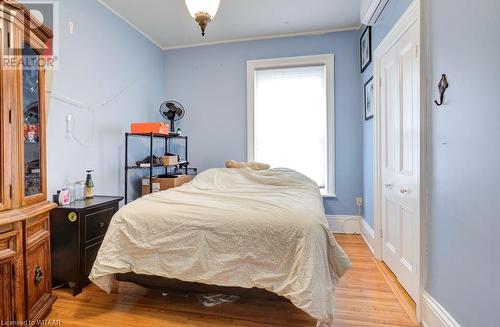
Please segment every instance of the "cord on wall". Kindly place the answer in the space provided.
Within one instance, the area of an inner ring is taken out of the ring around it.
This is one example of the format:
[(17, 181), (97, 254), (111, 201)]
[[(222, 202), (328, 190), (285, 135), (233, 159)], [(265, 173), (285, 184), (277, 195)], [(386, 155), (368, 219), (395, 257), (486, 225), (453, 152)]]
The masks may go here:
[(93, 142), (95, 134), (95, 111), (100, 108), (105, 106), (119, 97), (136, 83), (138, 79), (133, 79), (133, 81), (121, 89), (112, 96), (94, 106), (90, 106), (86, 105), (82, 102), (69, 97), (64, 95), (60, 95), (49, 90), (45, 92), (53, 99), (59, 101), (77, 108), (82, 109), (88, 111), (91, 115), (91, 136), (89, 142), (85, 142), (75, 135), (74, 130), (76, 125), (76, 121), (75, 116), (71, 113), (66, 116), (66, 139), (76, 139), (77, 143), (84, 147), (89, 147)]

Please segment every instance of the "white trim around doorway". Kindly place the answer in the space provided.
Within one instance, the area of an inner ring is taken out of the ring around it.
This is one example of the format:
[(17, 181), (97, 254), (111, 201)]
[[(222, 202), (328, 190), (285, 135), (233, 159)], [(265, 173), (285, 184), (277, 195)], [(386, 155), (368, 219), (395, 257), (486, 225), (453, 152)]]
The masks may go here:
[(375, 234), (374, 247), (375, 256), (378, 260), (382, 260), (382, 222), (381, 205), (382, 177), (381, 173), (382, 165), (381, 143), (382, 139), (382, 125), (380, 120), (381, 114), (380, 92), (381, 70), (381, 59), (415, 22), (419, 27), (420, 48), (418, 52), (420, 63), (420, 144), (420, 172), (419, 221), (417, 233), (418, 237), (417, 254), (419, 261), (417, 268), (418, 279), (417, 284), (418, 293), (416, 301), (417, 311), (417, 319), (421, 321), (422, 298), (424, 293), (426, 269), (426, 244), (427, 232), (425, 228), (428, 214), (427, 207), (428, 150), (427, 141), (429, 126), (427, 96), (427, 77), (428, 73), (425, 13), (426, 0), (414, 0), (408, 8), (377, 48), (374, 53), (374, 83), (375, 90), (374, 95), (375, 113), (374, 117), (375, 161), (375, 217), (374, 230)]

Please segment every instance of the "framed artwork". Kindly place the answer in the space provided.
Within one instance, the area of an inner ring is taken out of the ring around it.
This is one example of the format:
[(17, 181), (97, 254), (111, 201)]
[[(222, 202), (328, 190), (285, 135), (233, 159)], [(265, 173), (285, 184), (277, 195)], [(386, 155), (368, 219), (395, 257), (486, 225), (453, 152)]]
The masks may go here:
[(360, 52), (361, 68), (361, 72), (365, 72), (363, 71), (368, 67), (372, 60), (371, 39), (371, 26), (368, 26), (364, 31), (361, 37), (360, 42)]
[(374, 94), (374, 90), (373, 77), (371, 77), (364, 85), (364, 102), (365, 116), (365, 120), (369, 120), (369, 119), (373, 118), (374, 112), (374, 106), (373, 102), (374, 98), (373, 99)]

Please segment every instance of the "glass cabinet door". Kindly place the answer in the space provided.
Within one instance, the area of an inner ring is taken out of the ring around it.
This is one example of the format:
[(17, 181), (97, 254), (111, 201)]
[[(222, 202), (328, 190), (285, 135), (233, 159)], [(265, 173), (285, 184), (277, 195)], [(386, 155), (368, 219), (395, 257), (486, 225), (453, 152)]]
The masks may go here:
[[(5, 162), (4, 149), (6, 148), (4, 144), (4, 129), (5, 119), (3, 97), (3, 59), (0, 63), (0, 210), (5, 209), (4, 186)], [(0, 58), (3, 58), (4, 51), (3, 34), (3, 29), (1, 24), (0, 27)]]
[(42, 172), (43, 158), (42, 147), (43, 115), (40, 88), (40, 70), (36, 63), (37, 53), (29, 44), (25, 44), (22, 52), (23, 58), (23, 62), (28, 63), (23, 67), (22, 74), (23, 126), (24, 162), (24, 182), (24, 197), (27, 198), (44, 193), (42, 186), (44, 177)]

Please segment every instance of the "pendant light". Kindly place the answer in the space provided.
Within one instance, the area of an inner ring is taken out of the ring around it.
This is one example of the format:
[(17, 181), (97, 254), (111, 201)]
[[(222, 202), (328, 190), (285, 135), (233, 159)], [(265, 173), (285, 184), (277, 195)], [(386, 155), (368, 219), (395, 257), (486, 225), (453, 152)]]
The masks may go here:
[(205, 31), (208, 24), (215, 16), (217, 12), (220, 2), (220, 0), (185, 0), (188, 9), (191, 15), (195, 20), (199, 24), (202, 31), (202, 35), (205, 36)]

